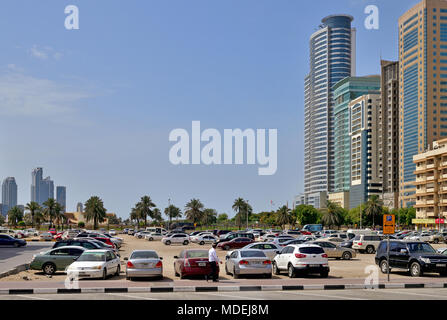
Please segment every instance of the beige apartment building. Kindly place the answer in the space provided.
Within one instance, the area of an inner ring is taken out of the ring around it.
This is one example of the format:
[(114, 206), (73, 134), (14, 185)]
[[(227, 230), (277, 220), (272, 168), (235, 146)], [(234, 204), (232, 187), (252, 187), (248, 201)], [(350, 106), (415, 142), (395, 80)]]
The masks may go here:
[(333, 203), (337, 204), (343, 208), (345, 209), (349, 209), (349, 191), (344, 191), (340, 192), (328, 193), (328, 200)]
[(439, 221), (436, 219), (440, 218), (442, 223), (442, 219), (447, 216), (447, 138), (433, 142), (432, 148), (422, 153), (413, 156), (413, 160), (416, 166), (414, 173), (416, 177), (414, 184), (416, 187), (416, 203), (413, 207), (416, 208), (416, 218), (413, 222), (417, 225), (438, 225)]

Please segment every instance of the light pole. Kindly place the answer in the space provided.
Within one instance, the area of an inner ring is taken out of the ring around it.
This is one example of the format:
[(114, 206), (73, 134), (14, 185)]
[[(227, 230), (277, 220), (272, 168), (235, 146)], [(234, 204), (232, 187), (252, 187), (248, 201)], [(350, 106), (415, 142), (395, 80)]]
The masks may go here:
[(246, 203), (247, 202), (246, 215), (247, 227), (247, 231), (248, 229), (248, 222), (249, 208), (249, 202), (247, 199)]
[(171, 221), (171, 215), (170, 200), (172, 199), (168, 198), (168, 211), (169, 215), (168, 219), (169, 223), (168, 221), (167, 231), (168, 230), (170, 229), (170, 225), (169, 225)]

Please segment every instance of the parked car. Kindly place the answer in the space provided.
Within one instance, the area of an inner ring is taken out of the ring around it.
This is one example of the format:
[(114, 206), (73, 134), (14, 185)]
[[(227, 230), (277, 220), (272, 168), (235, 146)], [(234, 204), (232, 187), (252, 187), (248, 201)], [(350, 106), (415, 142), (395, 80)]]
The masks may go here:
[(274, 243), (270, 242), (255, 242), (250, 244), (249, 244), (242, 248), (243, 249), (255, 249), (263, 251), (266, 256), (271, 260), (276, 256), (277, 252), (277, 251), (281, 250), (280, 246)]
[(349, 239), (351, 240), (344, 241), (339, 244), (341, 246), (339, 247), (352, 248), (353, 243), (354, 239), (354, 238)]
[(240, 238), (235, 238), (229, 241), (221, 242), (220, 241), (217, 247), (224, 250), (236, 249), (244, 247), (249, 244), (253, 243), (254, 242), (253, 240), (249, 238), (239, 237)]
[(374, 235), (367, 235), (361, 234), (355, 236), (352, 246), (352, 249), (358, 250), (361, 254), (365, 252), (369, 254), (374, 254), (372, 253), (376, 252), (378, 246), (382, 240), (382, 236)]
[(444, 242), (445, 240), (444, 236), (443, 234), (439, 232), (434, 232), (436, 233), (432, 233), (428, 242), (434, 243), (436, 244), (440, 242)]
[(144, 236), (151, 234), (151, 232), (149, 231), (142, 231), (135, 233), (134, 236), (139, 239), (142, 239), (146, 237)]
[(260, 240), (264, 242), (270, 240), (271, 240), (277, 237), (278, 236), (274, 233), (268, 233), (264, 234), (264, 235), (260, 237)]
[[(416, 277), (422, 276), (426, 272), (431, 272), (438, 273), (442, 276), (447, 276), (447, 257), (444, 255), (436, 252), (434, 248), (428, 243), (416, 241), (409, 241), (390, 240), (389, 257), (389, 263), (390, 273), (393, 268), (407, 270), (411, 276)], [(387, 245), (388, 241), (382, 241), (379, 246), (374, 260), (384, 274), (388, 272), (387, 254)]]
[(99, 236), (95, 237), (91, 237), (86, 239), (94, 239), (102, 242), (109, 245), (113, 248), (117, 248), (113, 242), (108, 238), (103, 236), (104, 237), (100, 237)]
[(291, 236), (280, 236), (269, 240), (269, 242), (271, 242), (277, 245), (282, 247), (285, 242), (296, 239), (297, 238), (295, 238)]
[(126, 279), (131, 280), (136, 277), (154, 277), (157, 279), (163, 279), (163, 269), (162, 258), (155, 251), (151, 250), (134, 250), (131, 254), (129, 258), (123, 258), (127, 261), (126, 268)]
[(328, 258), (334, 258), (338, 259), (349, 260), (356, 257), (356, 251), (352, 249), (344, 247), (339, 246), (329, 241), (318, 240), (310, 242), (307, 243), (314, 244), (315, 244), (323, 248), (324, 252), (328, 255)]
[(272, 268), (271, 261), (265, 254), (262, 250), (252, 249), (243, 249), (235, 250), (231, 254), (226, 256), (225, 266), (225, 270), (227, 275), (232, 274), (233, 278), (237, 279), (241, 275), (261, 275), (267, 278), (272, 278)]
[(220, 237), (219, 238), (224, 235), (231, 232), (231, 230), (218, 230), (216, 234), (216, 236)]
[(110, 275), (119, 276), (120, 272), (120, 260), (112, 251), (108, 250), (86, 250), (79, 258), (68, 267), (67, 272), (69, 274), (75, 274), (79, 278), (102, 278), (104, 281)]
[(299, 244), (306, 243), (307, 241), (303, 239), (294, 239), (286, 241), (281, 244), (282, 247), (293, 244)]
[(117, 235), (117, 231), (113, 229), (111, 229), (110, 228), (109, 233), (111, 236), (116, 236)]
[(306, 224), (308, 225), (304, 225), (302, 229), (303, 231), (307, 231), (313, 233), (318, 232), (323, 230), (323, 226), (320, 224)]
[(21, 238), (21, 234), (20, 236), (15, 230), (9, 229), (2, 229), (4, 228), (0, 229), (0, 234), (6, 234), (11, 236), (12, 237), (17, 238)]
[(76, 239), (78, 240), (72, 239), (68, 239), (66, 240), (62, 240), (54, 243), (53, 248), (52, 246), (53, 249), (61, 247), (70, 246), (76, 246), (91, 250), (96, 249), (101, 249), (102, 247), (96, 243), (90, 240), (84, 239)]
[(39, 236), (39, 231), (35, 230), (37, 229), (31, 228), (29, 228), (25, 230), (28, 234), (28, 236), (32, 237), (37, 236)]
[(135, 231), (134, 229), (128, 229), (127, 234), (130, 235), (134, 235)]
[(190, 241), (193, 242), (197, 242), (197, 239), (202, 236), (212, 236), (214, 239), (214, 236), (212, 232), (211, 232), (205, 231), (207, 232), (201, 232), (194, 235), (190, 235)]
[[(185, 249), (187, 250), (182, 250), (178, 256), (174, 256), (174, 266), (175, 276), (179, 277), (182, 279), (189, 276), (208, 276), (211, 272), (211, 267), (208, 258), (208, 250), (202, 249)], [(219, 272), (219, 266), (217, 263), (217, 272)]]
[(61, 238), (65, 240), (68, 239), (72, 239), (76, 237), (80, 233), (76, 230), (67, 230), (63, 233)]
[(220, 242), (226, 242), (239, 237), (250, 238), (250, 239), (255, 240), (255, 235), (254, 237), (253, 233), (243, 232), (230, 232), (232, 233), (227, 233), (224, 237), (220, 238)]
[(30, 269), (35, 270), (41, 270), (48, 275), (52, 275), (58, 271), (65, 271), (67, 267), (71, 265), (75, 261), (79, 258), (86, 249), (82, 247), (78, 246), (66, 246), (64, 247), (57, 248), (38, 254), (34, 255), (30, 264)]
[(149, 241), (160, 240), (164, 237), (163, 234), (159, 233), (153, 233), (155, 232), (151, 233), (145, 236), (145, 239)]
[(293, 237), (297, 237), (302, 235), (301, 231), (299, 230), (287, 230), (283, 232), (283, 235), (287, 235)]
[(15, 238), (7, 234), (0, 234), (0, 246), (10, 246), (19, 247), (26, 246), (27, 242), (24, 240)]
[(176, 234), (172, 234), (171, 236), (167, 236), (163, 238), (162, 239), (162, 243), (166, 245), (177, 244), (179, 244), (188, 245), (190, 241), (188, 235), (183, 233), (180, 233)]
[(275, 256), (272, 267), (274, 274), (279, 275), (281, 271), (287, 271), (290, 278), (294, 278), (298, 274), (302, 274), (319, 273), (322, 278), (327, 278), (330, 270), (328, 262), (328, 256), (321, 247), (314, 244), (302, 244), (300, 245), (290, 245), (285, 247)]
[(112, 241), (115, 245), (116, 247), (120, 248), (123, 242), (124, 242), (123, 238), (118, 237), (114, 236), (111, 236), (111, 235), (107, 233), (103, 233), (102, 236), (109, 238), (111, 242)]
[(210, 234), (203, 234), (205, 235), (201, 235), (195, 238), (190, 242), (194, 242), (197, 243), (201, 245), (203, 245), (207, 243), (214, 243), (218, 242), (218, 239), (212, 235)]
[(420, 232), (422, 233), (418, 233), (406, 238), (408, 240), (418, 241), (429, 242), (430, 238), (431, 238), (431, 234), (427, 232)]
[(51, 233), (47, 232), (40, 234), (40, 239), (43, 240), (53, 240), (53, 235)]

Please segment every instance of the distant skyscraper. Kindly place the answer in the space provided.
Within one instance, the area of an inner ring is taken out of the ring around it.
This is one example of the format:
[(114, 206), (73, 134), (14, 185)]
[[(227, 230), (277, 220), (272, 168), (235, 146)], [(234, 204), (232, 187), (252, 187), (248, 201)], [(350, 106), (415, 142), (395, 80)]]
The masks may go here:
[(54, 198), (54, 183), (49, 176), (43, 179), (43, 169), (39, 167), (40, 168), (35, 168), (32, 172), (31, 196), (31, 201), (35, 201), (41, 205), (50, 198)]
[(66, 210), (66, 187), (64, 186), (57, 186), (56, 189), (56, 200), (60, 205), (64, 207), (64, 213)]
[(305, 177), (304, 186), (306, 198), (321, 197), (325, 193), (333, 191), (334, 187), (334, 171), (335, 165), (334, 142), (334, 117), (333, 86), (343, 78), (355, 75), (355, 29), (351, 28), (352, 16), (346, 15), (332, 15), (323, 19), (318, 31), (312, 34), (310, 40), (310, 71), (305, 80), (305, 151)]
[(83, 212), (83, 204), (82, 202), (78, 202), (76, 208), (76, 212)]
[(2, 214), (6, 216), (7, 213), (12, 207), (17, 206), (17, 185), (14, 177), (8, 177), (3, 181), (2, 186)]
[(40, 201), (42, 201), (42, 203), (46, 201), (50, 198), (54, 199), (54, 183), (51, 179), (50, 177), (46, 177), (46, 178), (42, 180), (42, 183), (40, 191)]

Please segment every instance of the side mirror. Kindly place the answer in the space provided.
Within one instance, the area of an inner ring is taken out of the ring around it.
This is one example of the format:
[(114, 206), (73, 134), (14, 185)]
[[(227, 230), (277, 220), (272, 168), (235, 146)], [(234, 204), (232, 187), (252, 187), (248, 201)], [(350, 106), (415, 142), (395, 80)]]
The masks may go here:
[(128, 259), (128, 257), (125, 257), (124, 260), (127, 261)]
[(225, 259), (228, 260), (229, 258), (229, 256), (225, 256)]
[(281, 251), (277, 250), (276, 252), (277, 254), (281, 254)]
[(160, 260), (163, 260), (163, 257), (159, 257)]
[(74, 256), (73, 261), (75, 261), (79, 258), (77, 257), (75, 257)]
[(174, 259), (178, 259), (178, 256), (174, 256)]

